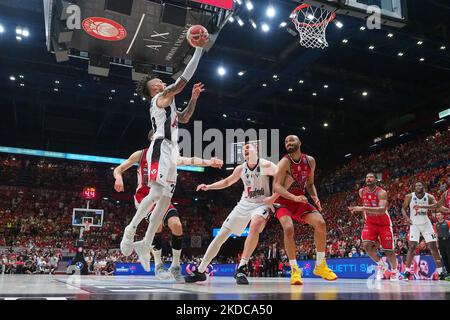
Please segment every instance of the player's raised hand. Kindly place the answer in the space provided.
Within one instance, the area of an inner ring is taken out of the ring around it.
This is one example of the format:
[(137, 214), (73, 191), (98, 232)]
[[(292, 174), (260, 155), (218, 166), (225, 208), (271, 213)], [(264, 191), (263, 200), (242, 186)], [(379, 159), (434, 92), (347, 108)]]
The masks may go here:
[(117, 192), (124, 192), (124, 186), (122, 177), (117, 177), (115, 181), (114, 188)]
[(209, 189), (207, 185), (205, 184), (200, 184), (199, 187), (198, 185), (196, 190), (197, 192), (201, 190), (202, 191), (208, 191)]
[(211, 159), (211, 167), (216, 168), (220, 168), (218, 169), (222, 168), (222, 167), (224, 163), (223, 161), (215, 157), (214, 157), (212, 158)]
[(192, 91), (192, 99), (198, 99), (200, 95), (204, 90), (205, 92), (204, 86), (205, 85), (200, 82), (194, 85)]

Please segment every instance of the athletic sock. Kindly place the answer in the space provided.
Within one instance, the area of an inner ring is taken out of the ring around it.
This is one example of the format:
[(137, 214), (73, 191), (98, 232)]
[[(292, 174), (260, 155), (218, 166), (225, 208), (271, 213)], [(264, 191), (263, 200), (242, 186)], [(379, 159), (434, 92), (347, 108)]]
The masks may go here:
[(177, 250), (173, 248), (172, 250), (173, 258), (172, 262), (171, 267), (176, 267), (180, 266), (180, 259), (182, 250)]
[(238, 269), (242, 267), (242, 266), (246, 266), (248, 263), (248, 259), (242, 258), (241, 257), (240, 265), (239, 263)]
[(322, 263), (325, 258), (325, 252), (317, 252), (316, 255), (316, 266), (318, 266)]
[(293, 260), (289, 260), (289, 261), (291, 268), (294, 266), (298, 267), (297, 262), (295, 259), (291, 259)]
[(154, 260), (155, 258), (155, 264), (156, 266), (161, 264), (163, 263), (162, 260), (161, 255), (162, 257), (162, 251), (161, 249), (159, 250), (153, 250)]

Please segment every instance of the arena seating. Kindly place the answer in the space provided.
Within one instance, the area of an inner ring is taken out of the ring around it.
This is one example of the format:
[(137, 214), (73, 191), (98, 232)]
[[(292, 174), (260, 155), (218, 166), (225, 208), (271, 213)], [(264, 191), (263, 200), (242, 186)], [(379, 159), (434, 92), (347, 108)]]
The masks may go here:
[[(74, 253), (79, 230), (71, 226), (72, 208), (86, 206), (80, 192), (84, 186), (95, 186), (102, 194), (90, 203), (92, 207), (105, 209), (104, 228), (94, 228), (87, 232), (86, 243), (92, 262), (92, 272), (108, 274), (110, 262), (136, 262), (136, 255), (126, 258), (111, 249), (118, 248), (124, 227), (135, 212), (132, 196), (136, 183), (136, 176), (134, 172), (125, 173), (125, 194), (116, 194), (112, 188), (114, 181), (110, 165), (6, 155), (0, 155), (0, 247), (7, 248), (14, 247), (23, 248), (15, 252), (5, 251), (1, 261), (0, 272), (5, 264), (4, 270), (38, 273), (50, 272), (49, 268), (41, 265), (49, 264), (50, 255), (60, 255)], [(407, 249), (407, 225), (401, 216), (401, 207), (405, 194), (410, 191), (414, 182), (419, 180), (424, 182), (428, 191), (438, 197), (445, 191), (444, 175), (450, 162), (450, 129), (367, 155), (354, 157), (345, 164), (329, 172), (319, 171), (317, 185), (323, 207), (328, 233), (327, 256), (336, 258), (361, 256), (365, 254), (361, 247), (360, 235), (363, 223), (362, 216), (350, 213), (347, 207), (358, 203), (357, 191), (362, 185), (365, 174), (370, 171), (382, 174), (381, 186), (389, 192), (389, 212), (393, 220), (397, 253), (405, 254)], [(180, 171), (178, 187), (174, 197), (179, 207), (185, 232), (184, 247), (190, 248), (190, 235), (202, 236), (202, 247), (197, 250), (185, 250), (189, 256), (183, 255), (183, 262), (191, 262), (199, 259), (212, 238), (212, 227), (218, 228), (239, 198), (242, 191), (240, 183), (226, 190), (206, 193), (196, 193), (195, 188), (200, 182), (208, 183), (224, 177), (228, 173), (211, 171), (208, 175)], [(264, 249), (275, 242), (279, 248), (283, 248), (281, 227), (276, 219), (271, 219), (261, 237), (260, 243), (252, 259), (252, 271), (254, 275), (262, 275), (265, 262)], [(314, 258), (313, 230), (307, 225), (296, 225), (297, 259)], [(239, 257), (218, 257), (216, 262), (236, 262)], [(280, 269), (287, 265), (287, 257), (282, 250)], [(423, 243), (417, 249), (418, 254), (429, 254)], [(138, 231), (138, 237), (144, 235), (145, 227), (143, 223)], [(169, 240), (169, 234), (166, 229), (163, 233), (163, 239)], [(34, 267), (20, 267), (26, 262)]]

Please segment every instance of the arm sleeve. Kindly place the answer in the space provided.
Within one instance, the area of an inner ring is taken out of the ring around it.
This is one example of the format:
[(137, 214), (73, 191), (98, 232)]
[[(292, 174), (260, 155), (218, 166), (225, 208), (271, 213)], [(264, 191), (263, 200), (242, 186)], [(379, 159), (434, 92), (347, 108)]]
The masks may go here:
[(181, 77), (183, 79), (188, 83), (191, 79), (197, 68), (200, 59), (202, 54), (202, 50), (204, 50), (200, 47), (197, 47), (193, 56), (186, 67)]

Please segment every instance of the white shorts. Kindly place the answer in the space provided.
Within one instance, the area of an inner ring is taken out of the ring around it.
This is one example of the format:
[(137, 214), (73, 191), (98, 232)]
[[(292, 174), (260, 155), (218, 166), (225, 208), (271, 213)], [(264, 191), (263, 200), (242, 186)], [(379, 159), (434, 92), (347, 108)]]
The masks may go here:
[(179, 151), (178, 144), (169, 141), (165, 139), (157, 139), (151, 142), (147, 155), (147, 159), (149, 176), (149, 184), (156, 183), (164, 187), (164, 195), (167, 196), (172, 197), (175, 190), (177, 175), (177, 162), (179, 155)]
[(427, 222), (427, 223), (419, 225), (414, 225), (414, 224), (410, 226), (409, 237), (409, 241), (419, 242), (421, 233), (424, 238), (426, 243), (432, 242), (436, 242), (436, 235), (435, 235), (433, 227), (430, 221)]
[(270, 210), (266, 205), (259, 203), (253, 203), (246, 201), (241, 200), (235, 207), (225, 220), (222, 226), (227, 228), (231, 230), (234, 235), (240, 236), (253, 218), (258, 215), (267, 220), (268, 220)]

